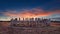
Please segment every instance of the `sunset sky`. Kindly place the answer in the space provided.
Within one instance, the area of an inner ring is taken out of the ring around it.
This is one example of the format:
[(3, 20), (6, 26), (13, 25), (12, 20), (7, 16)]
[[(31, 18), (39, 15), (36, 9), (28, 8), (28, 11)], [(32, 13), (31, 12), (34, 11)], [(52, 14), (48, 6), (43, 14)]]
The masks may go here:
[(41, 17), (52, 18), (56, 18), (60, 17), (60, 0), (0, 0), (0, 20), (8, 20), (12, 18), (17, 18), (15, 17), (20, 18), (18, 17), (23, 18), (32, 18), (33, 16), (33, 18), (37, 17)]

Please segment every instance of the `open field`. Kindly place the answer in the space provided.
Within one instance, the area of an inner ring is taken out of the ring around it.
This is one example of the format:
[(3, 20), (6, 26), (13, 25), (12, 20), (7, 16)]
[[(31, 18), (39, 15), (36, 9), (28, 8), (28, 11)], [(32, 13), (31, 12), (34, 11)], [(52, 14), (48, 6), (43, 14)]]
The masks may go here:
[(0, 34), (60, 34), (60, 27), (42, 27), (38, 28), (26, 27), (1, 27), (0, 30)]
[[(7, 22), (5, 22), (6, 23), (3, 22), (0, 24), (0, 34), (60, 34), (60, 27), (58, 27), (55, 25), (55, 26), (52, 26), (54, 23), (53, 22), (51, 26), (39, 26), (39, 25), (37, 27), (26, 27), (24, 26), (24, 27), (17, 27), (18, 26), (14, 27), (13, 25), (12, 27), (9, 26), (11, 24)], [(55, 23), (56, 24), (56, 23)], [(39, 26), (39, 27), (38, 27)]]

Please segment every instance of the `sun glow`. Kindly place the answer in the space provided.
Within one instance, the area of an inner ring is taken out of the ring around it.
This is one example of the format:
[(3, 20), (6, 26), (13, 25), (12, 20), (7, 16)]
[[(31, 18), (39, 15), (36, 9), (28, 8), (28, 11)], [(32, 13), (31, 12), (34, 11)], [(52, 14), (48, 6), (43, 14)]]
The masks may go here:
[[(5, 20), (10, 20), (12, 18), (22, 18), (20, 19), (25, 18), (38, 18), (43, 17), (50, 16), (57, 13), (60, 13), (60, 10), (52, 11), (46, 11), (41, 9), (36, 8), (29, 10), (17, 11), (9, 11), (2, 14), (8, 17), (12, 17)], [(6, 19), (2, 19), (0, 20), (4, 20)]]

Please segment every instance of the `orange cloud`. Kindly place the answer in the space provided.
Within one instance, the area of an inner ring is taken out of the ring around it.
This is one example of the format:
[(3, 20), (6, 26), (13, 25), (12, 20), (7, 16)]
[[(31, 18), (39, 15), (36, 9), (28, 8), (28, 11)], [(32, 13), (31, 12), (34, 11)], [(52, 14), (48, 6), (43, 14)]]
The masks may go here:
[(34, 9), (21, 11), (16, 13), (9, 12), (5, 12), (4, 15), (11, 17), (16, 17), (27, 18), (38, 17), (45, 16), (49, 16), (53, 14), (60, 13), (60, 10), (52, 11), (45, 11), (41, 9), (34, 8)]

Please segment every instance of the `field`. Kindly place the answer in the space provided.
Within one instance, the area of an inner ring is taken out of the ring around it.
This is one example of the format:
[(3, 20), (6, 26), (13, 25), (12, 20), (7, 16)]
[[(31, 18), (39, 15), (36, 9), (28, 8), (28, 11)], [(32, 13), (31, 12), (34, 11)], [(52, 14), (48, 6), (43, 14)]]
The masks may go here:
[[(14, 26), (10, 27), (11, 26), (7, 27), (6, 22), (4, 26), (2, 26), (0, 25), (1, 26), (0, 29), (0, 34), (60, 34), (60, 27), (50, 26), (46, 26), (34, 27), (12, 27)], [(5, 25), (6, 25), (6, 26), (5, 27)]]

